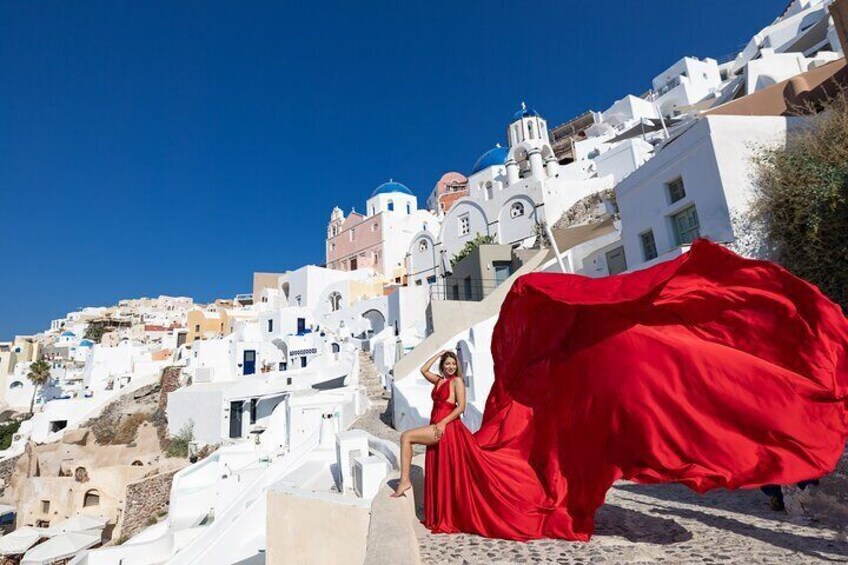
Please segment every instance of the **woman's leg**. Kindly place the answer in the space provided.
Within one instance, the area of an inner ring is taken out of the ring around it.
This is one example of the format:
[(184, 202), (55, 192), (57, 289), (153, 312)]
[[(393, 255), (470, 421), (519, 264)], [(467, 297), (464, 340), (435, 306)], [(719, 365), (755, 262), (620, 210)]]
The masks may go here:
[(429, 446), (438, 443), (438, 439), (435, 434), (435, 426), (429, 425), (412, 429), (402, 433), (401, 438), (401, 473), (400, 480), (396, 489), (392, 496), (397, 497), (401, 495), (412, 486), (410, 476), (411, 461), (413, 454), (412, 444), (417, 444)]

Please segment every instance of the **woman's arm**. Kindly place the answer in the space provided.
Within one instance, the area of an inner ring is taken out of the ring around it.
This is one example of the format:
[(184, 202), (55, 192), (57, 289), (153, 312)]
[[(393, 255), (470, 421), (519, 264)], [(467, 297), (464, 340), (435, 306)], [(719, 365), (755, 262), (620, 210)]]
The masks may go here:
[(436, 424), (437, 429), (436, 434), (437, 438), (441, 438), (448, 423), (460, 417), (465, 410), (466, 406), (466, 391), (464, 383), (461, 378), (454, 378), (450, 384), (454, 386), (456, 406), (446, 417)]
[(439, 351), (428, 360), (421, 366), (420, 371), (424, 378), (433, 384), (438, 383), (441, 378), (440, 376), (436, 374), (431, 372), (430, 369), (435, 362), (445, 351)]

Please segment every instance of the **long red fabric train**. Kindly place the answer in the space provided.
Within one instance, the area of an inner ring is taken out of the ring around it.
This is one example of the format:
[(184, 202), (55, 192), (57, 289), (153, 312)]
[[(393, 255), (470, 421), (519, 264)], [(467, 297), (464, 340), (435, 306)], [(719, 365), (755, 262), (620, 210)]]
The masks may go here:
[[(815, 287), (771, 263), (746, 260), (717, 245), (699, 239), (686, 255), (645, 270), (601, 279), (546, 273), (529, 274), (517, 280), (506, 299), (493, 335), (495, 381), (486, 405), (482, 427), (474, 436), (458, 421), (452, 422), (438, 446), (427, 457), (425, 525), (435, 532), (465, 532), (516, 540), (550, 537), (587, 541), (593, 532), (594, 516), (612, 483), (621, 477), (644, 483), (680, 482), (699, 492), (720, 487), (732, 488), (791, 483), (832, 472), (845, 447), (848, 430), (848, 324), (841, 310)], [(442, 387), (434, 392), (434, 413), (445, 410)]]

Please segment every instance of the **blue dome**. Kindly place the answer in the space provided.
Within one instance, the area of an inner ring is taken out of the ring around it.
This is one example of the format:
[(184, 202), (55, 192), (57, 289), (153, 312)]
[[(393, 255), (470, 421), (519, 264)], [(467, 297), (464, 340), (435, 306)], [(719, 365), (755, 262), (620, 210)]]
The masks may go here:
[(79, 346), (84, 347), (93, 347), (94, 343), (93, 341), (86, 339), (84, 339), (80, 341)]
[(513, 121), (528, 117), (537, 117), (540, 115), (538, 112), (523, 105), (522, 104), (522, 108), (515, 113), (513, 117)]
[(503, 165), (507, 159), (509, 150), (508, 147), (496, 147), (491, 149), (480, 156), (475, 163), (472, 170), (472, 174), (474, 174), (492, 166)]
[(69, 331), (66, 331), (61, 334), (62, 337), (75, 337), (75, 335), (73, 332)]
[(397, 193), (401, 193), (409, 195), (413, 195), (412, 191), (404, 185), (397, 182), (391, 181), (382, 184), (376, 188), (373, 192), (371, 196), (373, 197), (379, 194)]

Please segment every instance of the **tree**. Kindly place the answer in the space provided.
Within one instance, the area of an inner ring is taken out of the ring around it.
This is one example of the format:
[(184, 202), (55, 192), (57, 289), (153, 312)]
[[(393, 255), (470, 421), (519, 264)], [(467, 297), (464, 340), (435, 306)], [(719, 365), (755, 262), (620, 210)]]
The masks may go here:
[(86, 329), (84, 334), (84, 338), (92, 341), (96, 343), (100, 343), (102, 338), (103, 334), (106, 333), (106, 329), (103, 325), (97, 324), (97, 325), (89, 323)]
[(34, 389), (29, 411), (32, 416), (36, 395), (40, 387), (41, 387), (49, 381), (51, 368), (49, 363), (43, 360), (39, 360), (30, 365), (30, 370), (27, 376), (34, 386)]
[(470, 254), (481, 245), (495, 243), (495, 235), (483, 235), (478, 232), (474, 239), (468, 241), (465, 245), (451, 260), (451, 266), (454, 266)]
[[(756, 159), (755, 184), (757, 192), (752, 211), (754, 219), (762, 223), (772, 258), (796, 275), (813, 283), (848, 312), (848, 102), (844, 91), (824, 104), (824, 111), (810, 117), (805, 127), (789, 134), (785, 146), (761, 150)], [(807, 108), (812, 112), (821, 108)]]

